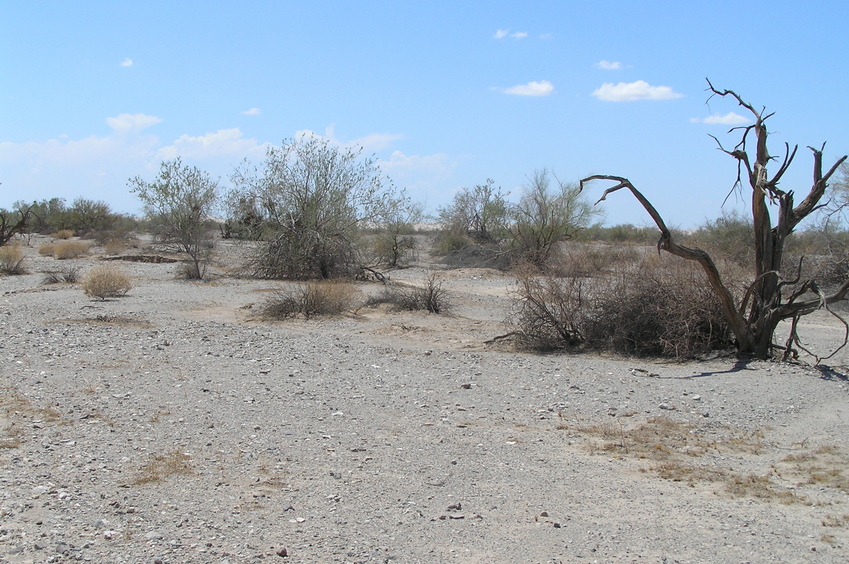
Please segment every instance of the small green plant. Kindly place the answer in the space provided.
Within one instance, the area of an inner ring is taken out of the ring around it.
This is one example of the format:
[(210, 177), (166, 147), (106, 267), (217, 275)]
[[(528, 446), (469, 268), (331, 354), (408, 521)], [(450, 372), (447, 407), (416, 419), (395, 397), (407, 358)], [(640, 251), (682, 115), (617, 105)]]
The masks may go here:
[(266, 303), (263, 309), (263, 316), (270, 319), (287, 319), (299, 316), (309, 319), (316, 316), (337, 315), (351, 309), (358, 291), (352, 284), (338, 281), (323, 281), (299, 284), (290, 289), (278, 291)]
[(28, 273), (24, 267), (25, 255), (19, 244), (11, 244), (0, 247), (0, 273), (11, 275), (19, 275)]
[(133, 287), (129, 278), (123, 270), (112, 265), (103, 265), (95, 268), (88, 272), (84, 277), (82, 281), (82, 288), (85, 294), (93, 298), (98, 298), (105, 301), (108, 298), (124, 296)]

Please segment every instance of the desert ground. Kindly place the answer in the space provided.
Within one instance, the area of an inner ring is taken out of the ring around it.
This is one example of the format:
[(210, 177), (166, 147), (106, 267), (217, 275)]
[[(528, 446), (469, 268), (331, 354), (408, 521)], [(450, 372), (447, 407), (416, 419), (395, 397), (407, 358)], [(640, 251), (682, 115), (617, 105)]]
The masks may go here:
[[(237, 278), (228, 271), (247, 250), (238, 243), (220, 242), (211, 282), (189, 282), (175, 277), (179, 263), (120, 262), (134, 284), (127, 296), (103, 301), (86, 297), (78, 284), (42, 284), (46, 272), (76, 265), (84, 272), (99, 263), (104, 251), (95, 245), (86, 257), (62, 261), (39, 255), (37, 247), (50, 239), (35, 237), (26, 248), (28, 274), (0, 279), (0, 563), (57, 562), (162, 563), (335, 562), (651, 562), (849, 562), (849, 395), (845, 351), (815, 367), (810, 356), (797, 363), (743, 361), (724, 355), (689, 363), (585, 354), (533, 354), (514, 350), (508, 340), (487, 341), (509, 332), (512, 278), (490, 269), (443, 269), (431, 261), (387, 273), (394, 283), (420, 284), (428, 272), (438, 270), (453, 308), (447, 313), (397, 312), (364, 306), (339, 317), (268, 322), (258, 314), (263, 302), (284, 283)], [(842, 340), (842, 327), (823, 312), (806, 319), (801, 334), (810, 348), (823, 352)], [(379, 282), (360, 283), (363, 296), (379, 292)], [(168, 255), (164, 249), (141, 248), (123, 252)]]

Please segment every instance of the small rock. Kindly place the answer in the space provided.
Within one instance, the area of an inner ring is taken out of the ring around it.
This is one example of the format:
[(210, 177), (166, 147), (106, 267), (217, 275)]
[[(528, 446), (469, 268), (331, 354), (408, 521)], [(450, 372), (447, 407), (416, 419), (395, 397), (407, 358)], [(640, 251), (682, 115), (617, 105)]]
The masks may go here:
[(56, 545), (56, 552), (64, 555), (69, 553), (71, 549), (71, 546), (66, 543), (62, 542), (61, 542)]
[(695, 395), (692, 397), (693, 401), (699, 401), (701, 400), (701, 396), (699, 395)]
[(466, 389), (470, 389), (472, 386), (472, 384), (470, 383), (463, 383), (462, 385), (461, 383), (461, 388)]
[(280, 557), (288, 557), (288, 552), (286, 548), (285, 547), (276, 551), (275, 554)]

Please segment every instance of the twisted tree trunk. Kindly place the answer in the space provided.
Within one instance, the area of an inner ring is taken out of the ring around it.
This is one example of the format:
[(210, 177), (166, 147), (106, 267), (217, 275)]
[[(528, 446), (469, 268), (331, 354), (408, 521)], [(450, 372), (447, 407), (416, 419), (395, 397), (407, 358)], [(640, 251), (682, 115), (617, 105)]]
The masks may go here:
[[(753, 125), (731, 129), (743, 131), (741, 140), (730, 152), (714, 137), (721, 150), (737, 160), (738, 172), (735, 187), (742, 186), (744, 173), (752, 193), (751, 207), (754, 230), (754, 279), (738, 304), (724, 283), (713, 260), (707, 252), (697, 248), (690, 248), (676, 244), (663, 219), (646, 197), (625, 177), (606, 175), (593, 175), (581, 180), (580, 187), (593, 180), (605, 180), (617, 182), (614, 186), (607, 188), (597, 203), (606, 199), (607, 195), (626, 187), (650, 215), (661, 232), (657, 249), (701, 264), (712, 289), (721, 301), (725, 316), (735, 334), (737, 353), (758, 358), (768, 358), (775, 347), (773, 339), (776, 328), (782, 320), (795, 319), (834, 302), (845, 299), (849, 290), (848, 279), (832, 294), (826, 297), (819, 289), (815, 280), (783, 281), (780, 274), (785, 242), (798, 224), (818, 208), (828, 185), (828, 181), (848, 156), (844, 156), (823, 173), (823, 146), (819, 149), (810, 147), (814, 158), (812, 186), (804, 200), (794, 207), (794, 192), (780, 189), (778, 183), (794, 159), (798, 146), (791, 149), (786, 143), (784, 158), (776, 173), (770, 178), (766, 168), (775, 157), (770, 156), (767, 145), (768, 131), (764, 122), (774, 114), (764, 115), (732, 90), (718, 90), (708, 81), (711, 96), (731, 97), (752, 114), (755, 121)], [(777, 206), (776, 225), (772, 225), (768, 202)], [(755, 138), (754, 158), (750, 158), (748, 144), (752, 133)], [(794, 323), (787, 346), (787, 353), (796, 334)], [(788, 285), (791, 289), (786, 299), (781, 292)]]

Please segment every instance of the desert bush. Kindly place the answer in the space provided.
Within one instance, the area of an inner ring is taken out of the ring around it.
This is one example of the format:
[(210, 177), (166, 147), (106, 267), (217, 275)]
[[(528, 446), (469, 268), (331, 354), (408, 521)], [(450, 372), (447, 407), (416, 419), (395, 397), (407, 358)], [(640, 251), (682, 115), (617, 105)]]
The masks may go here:
[(113, 255), (118, 255), (126, 249), (128, 245), (126, 239), (116, 238), (112, 238), (107, 240), (104, 244), (104, 250), (105, 254), (115, 256)]
[(174, 244), (191, 258), (191, 264), (183, 272), (189, 279), (203, 279), (206, 275), (206, 269), (214, 241), (208, 220), (217, 205), (219, 184), (205, 172), (197, 168), (184, 165), (179, 157), (175, 160), (161, 162), (159, 176), (152, 182), (145, 181), (139, 176), (128, 181), (131, 189), (143, 203), (146, 216), (156, 235), (164, 242)]
[(500, 187), (496, 188), (493, 180), (487, 179), (485, 183), (472, 188), (462, 187), (455, 195), (451, 204), (438, 210), (439, 218), (444, 232), (452, 234), (452, 238), (465, 237), (478, 244), (498, 243), (507, 235), (508, 213), (508, 208), (505, 196)]
[(317, 316), (338, 315), (352, 308), (358, 293), (356, 287), (349, 283), (336, 281), (321, 281), (299, 284), (291, 288), (276, 292), (266, 303), (262, 311), (264, 317), (271, 319), (287, 319), (299, 316), (309, 319)]
[(112, 297), (120, 297), (125, 295), (132, 287), (130, 279), (123, 270), (113, 265), (103, 265), (94, 268), (85, 275), (82, 280), (82, 288), (85, 295), (103, 300)]
[(27, 272), (24, 266), (25, 255), (19, 244), (8, 244), (0, 247), (0, 273), (11, 275), (15, 275), (26, 274)]
[(74, 235), (74, 231), (70, 229), (62, 229), (53, 234), (53, 237), (57, 239), (64, 240), (71, 239)]
[(694, 232), (684, 238), (691, 244), (707, 250), (717, 260), (729, 260), (742, 266), (750, 266), (754, 251), (752, 243), (754, 239), (754, 227), (752, 221), (735, 211), (724, 212), (721, 217), (707, 221)]
[(64, 283), (72, 284), (78, 282), (80, 270), (78, 266), (72, 265), (64, 269), (46, 272), (41, 284), (46, 285)]
[(383, 174), (373, 158), (361, 159), (359, 150), (340, 148), (320, 138), (304, 135), (280, 147), (269, 148), (264, 165), (258, 169), (246, 165), (234, 173), (232, 179), (237, 189), (230, 194), (229, 202), (254, 202), (264, 220), (263, 240), (247, 269), (254, 275), (263, 278), (304, 280), (351, 277), (360, 270), (358, 240), (360, 231), (385, 217), (386, 209), (400, 199), (391, 183)]
[(547, 265), (547, 269), (554, 277), (593, 277), (619, 269), (639, 261), (641, 256), (641, 251), (629, 245), (611, 245), (592, 243), (571, 243), (561, 245), (560, 251), (551, 257)]
[(38, 250), (39, 255), (44, 256), (53, 256), (55, 251), (55, 243), (47, 243), (40, 246)]
[[(587, 200), (578, 185), (564, 182), (544, 169), (535, 173), (530, 183), (523, 188), (519, 203), (511, 208), (511, 216), (509, 249), (517, 260), (530, 263), (539, 268), (546, 268), (549, 261), (556, 252), (560, 243), (574, 238), (590, 221), (599, 212)], [(556, 186), (552, 187), (550, 178), (554, 178)]]
[(380, 215), (376, 222), (377, 228), (370, 240), (370, 247), (377, 264), (384, 264), (392, 268), (402, 266), (406, 263), (416, 259), (417, 243), (414, 236), (416, 223), (420, 222), (424, 216), (424, 207), (422, 203), (413, 204), (406, 198), (402, 197), (389, 200), (385, 209)]
[(88, 253), (89, 249), (89, 244), (82, 241), (66, 240), (64, 241), (59, 241), (53, 244), (53, 256), (57, 259), (63, 260), (77, 258)]
[(532, 349), (543, 350), (578, 348), (609, 351), (624, 355), (673, 357), (679, 359), (694, 358), (714, 350), (732, 347), (731, 329), (724, 317), (721, 305), (701, 272), (688, 264), (672, 261), (662, 262), (658, 257), (647, 257), (635, 265), (625, 266), (609, 277), (585, 279), (576, 276), (560, 278), (526, 269), (519, 274), (517, 299), (511, 319), (524, 346)]
[(426, 277), (423, 285), (410, 287), (402, 286), (393, 286), (385, 288), (379, 295), (369, 299), (367, 305), (373, 306), (383, 303), (389, 304), (392, 309), (410, 311), (426, 311), (437, 314), (446, 312), (449, 308), (449, 299), (443, 287), (442, 280), (435, 274), (431, 273)]

